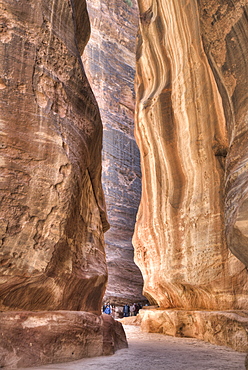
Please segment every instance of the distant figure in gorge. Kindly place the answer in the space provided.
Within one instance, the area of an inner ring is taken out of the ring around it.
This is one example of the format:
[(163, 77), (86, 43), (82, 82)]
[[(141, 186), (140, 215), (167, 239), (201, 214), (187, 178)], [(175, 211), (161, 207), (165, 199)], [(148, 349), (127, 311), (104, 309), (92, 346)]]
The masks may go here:
[(130, 316), (135, 316), (135, 311), (136, 307), (134, 303), (130, 306)]
[(103, 312), (106, 314), (109, 314), (110, 315), (112, 311), (111, 307), (109, 303), (107, 303), (106, 307), (105, 307)]
[(129, 317), (130, 309), (129, 305), (128, 304), (124, 304), (126, 305), (123, 307), (123, 317)]

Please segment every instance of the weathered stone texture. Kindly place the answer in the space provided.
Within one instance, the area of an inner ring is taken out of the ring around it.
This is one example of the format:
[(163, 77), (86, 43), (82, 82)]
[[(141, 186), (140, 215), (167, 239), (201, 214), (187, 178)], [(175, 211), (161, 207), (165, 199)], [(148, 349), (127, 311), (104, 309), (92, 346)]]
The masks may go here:
[(125, 348), (129, 347), (128, 346), (125, 332), (122, 325), (119, 321), (114, 320), (110, 315), (104, 314), (102, 315), (103, 323), (103, 355), (110, 355), (114, 354), (117, 350)]
[(199, 6), (201, 23), (201, 31), (203, 38), (204, 48), (208, 57), (210, 65), (213, 71), (222, 99), (228, 137), (228, 147), (226, 161), (225, 184), (225, 215), (226, 231), (228, 246), (231, 250), (242, 262), (248, 266), (248, 177), (247, 173), (248, 163), (248, 156), (247, 152), (248, 142), (248, 70), (247, 62), (248, 46), (248, 24), (247, 20), (248, 10), (248, 3), (246, 0), (232, 1), (215, 1), (199, 2)]
[[(219, 310), (248, 308), (247, 290), (248, 286), (247, 271), (244, 265), (228, 250), (224, 231), (226, 222), (228, 245), (244, 263), (246, 258), (247, 198), (247, 126), (246, 122), (247, 108), (247, 69), (245, 55), (247, 47), (247, 24), (246, 1), (235, 1), (235, 5), (227, 1), (197, 1), (172, 0), (160, 2), (139, 0), (140, 24), (137, 48), (137, 66), (136, 89), (137, 93), (136, 136), (141, 153), (142, 183), (142, 195), (134, 237), (135, 259), (142, 271), (144, 279), (144, 291), (151, 301), (165, 308), (204, 309)], [(202, 41), (203, 36), (205, 51)]]
[(3, 0), (0, 6), (1, 22), (0, 47), (1, 109), (0, 113), (1, 131), (1, 210), (0, 229), (1, 233), (0, 310), (82, 310), (100, 313), (101, 299), (104, 293), (107, 277), (103, 237), (103, 232), (108, 228), (101, 182), (101, 159), (102, 127), (98, 107), (83, 70), (80, 56), (89, 37), (89, 23), (85, 1), (21, 1)]
[(15, 368), (67, 361), (83, 357), (101, 355), (127, 346), (125, 335), (120, 323), (108, 322), (108, 334), (111, 330), (111, 349), (106, 334), (104, 319), (100, 315), (102, 298), (104, 294), (107, 280), (107, 269), (105, 257), (103, 234), (109, 226), (106, 216), (105, 203), (101, 183), (102, 124), (98, 107), (82, 66), (81, 56), (89, 36), (89, 22), (85, 1), (63, 1), (59, 0), (21, 1), (3, 0), (0, 5), (1, 28), (0, 37), (0, 101), (1, 150), (0, 167), (1, 172), (0, 265), (0, 310), (5, 312), (0, 313), (0, 367)]
[(155, 332), (178, 337), (191, 337), (200, 339), (213, 344), (228, 346), (237, 351), (244, 352), (248, 352), (248, 312), (238, 311), (220, 312), (222, 311), (201, 311), (173, 310), (158, 310), (148, 309), (146, 310), (141, 310), (139, 314), (141, 322), (141, 327), (143, 331), (150, 332)]
[(126, 337), (122, 325), (111, 317), (98, 316), (87, 312), (58, 311), (48, 312), (16, 312), (6, 312), (0, 314), (1, 322), (0, 351), (0, 366), (10, 368), (22, 368), (26, 367), (37, 366), (48, 363), (57, 363), (66, 362), (79, 359), (85, 357), (90, 357), (111, 354), (116, 350), (127, 347)]
[(92, 34), (83, 57), (86, 72), (99, 105), (103, 124), (103, 185), (111, 228), (105, 235), (107, 266), (108, 264), (109, 278), (105, 299), (120, 304), (128, 302), (143, 300), (142, 292), (143, 282), (141, 273), (133, 261), (133, 253), (132, 238), (136, 214), (140, 198), (140, 165), (139, 152), (134, 139), (134, 88), (133, 84), (135, 69), (135, 41), (138, 24), (138, 9), (135, 1), (116, 0), (111, 2), (103, 1), (90, 1), (88, 5)]

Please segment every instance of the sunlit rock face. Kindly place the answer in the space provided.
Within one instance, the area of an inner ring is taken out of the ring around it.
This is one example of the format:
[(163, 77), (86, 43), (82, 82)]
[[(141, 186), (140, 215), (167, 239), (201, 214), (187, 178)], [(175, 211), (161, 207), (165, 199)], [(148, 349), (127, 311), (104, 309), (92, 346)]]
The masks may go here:
[(144, 299), (142, 295), (143, 280), (140, 271), (133, 261), (133, 253), (132, 238), (135, 220), (140, 198), (140, 191), (141, 185), (139, 152), (134, 139), (134, 89), (135, 59), (135, 42), (138, 25), (138, 10), (135, 1), (117, 0), (113, 1), (88, 1), (88, 9), (91, 22), (91, 36), (83, 56), (83, 60), (86, 72), (100, 108), (103, 125), (103, 185), (111, 228), (105, 235), (107, 266), (108, 264), (109, 278), (105, 299), (113, 303), (137, 302)]
[(100, 313), (101, 299), (104, 293), (107, 277), (103, 238), (103, 233), (108, 227), (101, 183), (101, 159), (102, 125), (97, 105), (83, 70), (80, 56), (89, 37), (89, 23), (85, 1), (17, 1), (5, 0), (1, 2), (1, 31), (0, 35), (1, 61), (1, 114), (1, 227), (0, 310), (82, 310)]
[[(246, 1), (236, 1), (234, 6), (228, 1), (197, 1), (172, 0), (159, 2), (154, 0), (145, 1), (139, 0), (140, 22), (137, 50), (137, 66), (136, 89), (137, 93), (136, 136), (141, 153), (142, 179), (142, 195), (134, 237), (135, 258), (142, 271), (145, 283), (144, 290), (150, 301), (164, 308), (206, 309), (217, 310), (248, 308), (247, 290), (248, 286), (247, 271), (244, 265), (229, 251), (228, 246), (242, 262), (246, 262), (247, 254), (247, 170), (247, 66), (245, 55), (247, 47), (247, 24)], [(227, 233), (226, 243), (225, 226)]]

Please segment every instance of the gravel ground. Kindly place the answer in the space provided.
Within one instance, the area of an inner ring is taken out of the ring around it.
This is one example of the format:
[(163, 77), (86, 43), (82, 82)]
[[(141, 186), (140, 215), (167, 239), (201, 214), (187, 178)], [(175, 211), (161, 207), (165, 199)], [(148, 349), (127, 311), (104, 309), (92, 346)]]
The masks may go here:
[(141, 332), (139, 326), (124, 325), (130, 348), (119, 350), (113, 356), (89, 358), (80, 360), (69, 363), (55, 364), (32, 368), (32, 370), (40, 370), (44, 369), (51, 370), (123, 370), (129, 369), (152, 370), (245, 370), (244, 362), (246, 354), (242, 353), (236, 352), (228, 348), (209, 344), (195, 339), (187, 338), (178, 338), (167, 336), (161, 334), (145, 333)]

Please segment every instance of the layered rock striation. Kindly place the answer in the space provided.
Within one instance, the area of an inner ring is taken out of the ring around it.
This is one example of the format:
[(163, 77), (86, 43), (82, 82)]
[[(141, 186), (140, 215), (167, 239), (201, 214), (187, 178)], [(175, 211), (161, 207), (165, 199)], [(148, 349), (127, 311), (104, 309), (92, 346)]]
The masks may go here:
[[(18, 309), (31, 310), (81, 310), (100, 312), (100, 304), (107, 278), (103, 238), (103, 233), (108, 227), (101, 183), (101, 154), (102, 128), (98, 107), (83, 70), (80, 57), (89, 36), (89, 23), (85, 3), (75, 1), (66, 3), (56, 0), (36, 2), (25, 1), (17, 4), (11, 1), (4, 1), (1, 6), (1, 107), (1, 267), (0, 306), (1, 310), (14, 310)], [(75, 40), (74, 27), (78, 30)]]
[(127, 347), (126, 335), (121, 324), (108, 315), (97, 316), (91, 313), (79, 311), (57, 311), (35, 312), (23, 311), (21, 312), (6, 312), (1, 314), (0, 360), (0, 364), (1, 368), (21, 368), (38, 366), (45, 363), (60, 363), (80, 359), (84, 357), (93, 357), (103, 355), (112, 355), (116, 350)]
[[(16, 1), (5, 0), (0, 3), (1, 30), (0, 35), (0, 96), (1, 153), (0, 164), (1, 175), (0, 262), (0, 312), (1, 329), (0, 356), (0, 366), (22, 367), (58, 361), (111, 352), (110, 343), (105, 349), (97, 343), (103, 342), (104, 330), (103, 320), (100, 315), (102, 298), (106, 289), (107, 273), (104, 246), (103, 233), (109, 228), (101, 182), (102, 124), (97, 104), (84, 72), (81, 56), (89, 36), (90, 27), (85, 1), (35, 0)], [(91, 351), (87, 343), (88, 339), (91, 343)]]
[(248, 90), (247, 85), (248, 81), (247, 52), (248, 26), (247, 22), (248, 6), (248, 1), (237, 1), (233, 2), (223, 1), (216, 1), (204, 2), (199, 2), (200, 26), (204, 49), (215, 78), (222, 100), (225, 119), (225, 126), (228, 138), (228, 146), (226, 155), (225, 176), (225, 208), (224, 212), (225, 218), (225, 227), (228, 246), (234, 255), (248, 267), (248, 178), (247, 174), (248, 158), (247, 154), (248, 140), (247, 129), (248, 95)]
[(133, 83), (135, 71), (135, 42), (138, 25), (138, 9), (135, 1), (114, 0), (110, 3), (105, 1), (92, 1), (88, 3), (88, 9), (91, 22), (91, 36), (84, 53), (83, 58), (86, 72), (100, 108), (103, 125), (103, 187), (105, 195), (109, 221), (111, 226), (110, 230), (105, 234), (106, 255), (109, 277), (105, 298), (111, 302), (120, 304), (136, 302), (144, 300), (142, 295), (143, 281), (140, 271), (133, 261), (133, 253), (132, 238), (141, 189), (139, 152), (134, 137), (134, 87)]
[(139, 318), (141, 322), (141, 330), (148, 332), (156, 332), (177, 337), (193, 337), (217, 345), (227, 346), (239, 352), (248, 352), (248, 342), (247, 338), (248, 324), (248, 312), (231, 310), (222, 312), (220, 311), (211, 311), (170, 309), (164, 310), (144, 309), (140, 311)]
[[(247, 1), (200, 1), (145, 1), (139, 0), (140, 22), (137, 46), (137, 66), (136, 85), (137, 99), (136, 122), (136, 137), (141, 153), (142, 183), (142, 196), (134, 235), (135, 259), (143, 274), (145, 295), (162, 308), (199, 309), (215, 310), (248, 309), (248, 275), (244, 264), (247, 257), (247, 121), (247, 69), (245, 56), (247, 44)], [(241, 262), (230, 252), (229, 247)]]

